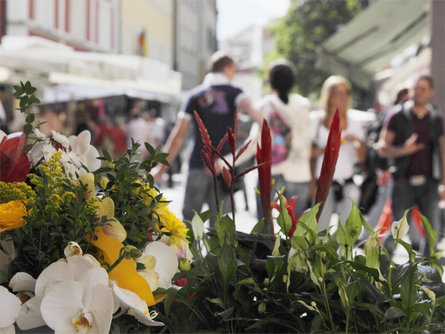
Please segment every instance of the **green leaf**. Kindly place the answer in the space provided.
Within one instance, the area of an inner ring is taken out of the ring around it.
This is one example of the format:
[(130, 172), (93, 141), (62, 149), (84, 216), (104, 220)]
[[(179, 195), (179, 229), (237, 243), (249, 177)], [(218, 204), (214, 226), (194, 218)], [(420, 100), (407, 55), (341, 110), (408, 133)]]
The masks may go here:
[(153, 146), (146, 142), (144, 144), (147, 150), (151, 156), (154, 156), (156, 154), (156, 150), (153, 147)]
[(353, 241), (352, 237), (348, 234), (345, 228), (339, 219), (338, 228), (336, 232), (335, 231), (335, 236), (338, 243), (340, 245), (343, 247), (347, 246), (351, 246), (353, 245)]
[(211, 210), (207, 210), (207, 211), (200, 213), (200, 216), (203, 222), (205, 222), (210, 218), (213, 213), (213, 211)]
[(33, 95), (31, 95), (31, 97), (29, 99), (28, 104), (30, 105), (36, 103), (40, 103), (41, 101)]
[[(312, 207), (309, 211), (304, 213), (301, 217), (298, 224), (297, 225), (294, 235), (304, 235), (306, 230), (310, 230), (314, 232), (316, 236), (318, 233), (318, 225), (316, 217), (319, 210), (320, 204), (321, 203), (318, 203)], [(300, 228), (300, 223), (304, 223), (303, 224)]]
[(278, 217), (277, 220), (278, 225), (280, 226), (283, 234), (287, 236), (288, 233), (292, 226), (292, 220), (288, 213), (284, 203), (283, 197), (279, 192), (278, 195), (280, 203), (280, 212)]
[(295, 236), (291, 238), (291, 244), (292, 248), (294, 248), (298, 250), (305, 251), (309, 249), (309, 245), (306, 239), (302, 236), (297, 236), (293, 235)]
[(415, 304), (417, 299), (417, 290), (416, 286), (417, 280), (417, 264), (409, 264), (406, 272), (401, 281), (401, 287), (400, 291), (402, 308), (405, 312), (409, 313), (411, 309)]
[(412, 250), (412, 246), (406, 242), (400, 239), (394, 239), (394, 241), (398, 243), (404, 247), (408, 254), (411, 262), (413, 263), (415, 260), (415, 254)]
[(19, 98), (24, 92), (22, 88), (22, 87), (15, 85), (13, 86), (15, 93), (14, 91), (14, 96), (17, 98)]
[(20, 99), (20, 103), (19, 104), (21, 110), (22, 108), (22, 110), (26, 108), (27, 107), (28, 97), (29, 96), (24, 95), (26, 96), (21, 97)]
[(112, 161), (112, 158), (109, 152), (105, 149), (103, 149), (103, 152), (102, 150), (104, 158), (108, 161)]
[(208, 298), (207, 296), (206, 300), (213, 304), (217, 305), (223, 309), (225, 309), (225, 307), (223, 301), (219, 298)]
[(32, 123), (34, 121), (35, 117), (35, 115), (31, 113), (26, 117), (26, 122), (28, 123)]
[(33, 128), (32, 124), (27, 123), (27, 125), (26, 123), (23, 127), (24, 132), (27, 136), (32, 132)]
[(353, 201), (352, 204), (352, 208), (350, 213), (346, 221), (346, 231), (352, 239), (353, 244), (356, 241), (360, 234), (362, 229), (362, 222), (364, 219), (357, 206)]
[(406, 314), (400, 308), (392, 306), (386, 310), (383, 320), (383, 321), (400, 318), (406, 316)]
[(233, 275), (235, 271), (236, 267), (236, 260), (234, 250), (233, 248), (226, 246), (225, 246), (218, 257), (217, 262), (218, 268), (222, 275), (224, 287), (226, 288), (228, 287), (228, 283), (230, 279)]
[(251, 234), (256, 234), (260, 233), (265, 230), (266, 225), (266, 220), (263, 218), (262, 218), (257, 222), (259, 223), (256, 223), (251, 232)]
[(267, 256), (266, 265), (266, 270), (268, 274), (268, 276), (271, 280), (274, 278), (275, 274), (279, 273), (282, 269), (284, 263), (285, 255), (280, 255), (282, 256)]
[(428, 219), (423, 215), (419, 212), (423, 222), (426, 235), (428, 241), (429, 251), (431, 255), (435, 253), (435, 246), (437, 238), (437, 236), (436, 232), (432, 227)]

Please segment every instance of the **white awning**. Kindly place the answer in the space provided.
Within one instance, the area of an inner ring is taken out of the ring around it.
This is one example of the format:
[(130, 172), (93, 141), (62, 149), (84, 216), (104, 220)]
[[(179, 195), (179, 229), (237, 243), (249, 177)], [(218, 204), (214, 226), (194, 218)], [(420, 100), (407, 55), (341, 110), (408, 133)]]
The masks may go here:
[(431, 33), (428, 17), (428, 0), (380, 0), (367, 8), (357, 16), (340, 31), (335, 34), (322, 44), (318, 66), (332, 73), (339, 74), (347, 77), (353, 82), (364, 89), (368, 88), (374, 74), (388, 66), (393, 57), (412, 45), (419, 44), (422, 40), (430, 38)]
[[(89, 52), (78, 52), (69, 47), (37, 37), (26, 37), (4, 36), (0, 48), (0, 65), (12, 72), (14, 71), (20, 75), (13, 76), (10, 80), (15, 80), (17, 76), (21, 76), (20, 80), (27, 80), (27, 77), (23, 78), (23, 73), (32, 77), (34, 73), (44, 79), (39, 83), (44, 86), (37, 88), (54, 92), (45, 93), (41, 102), (56, 102), (61, 99), (70, 96), (80, 99), (85, 98), (96, 98), (106, 96), (122, 94), (143, 98), (150, 97), (150, 99), (168, 102), (177, 99), (181, 92), (181, 74), (170, 69), (164, 64), (154, 60), (133, 55), (112, 54)], [(19, 82), (10, 82), (16, 84)]]

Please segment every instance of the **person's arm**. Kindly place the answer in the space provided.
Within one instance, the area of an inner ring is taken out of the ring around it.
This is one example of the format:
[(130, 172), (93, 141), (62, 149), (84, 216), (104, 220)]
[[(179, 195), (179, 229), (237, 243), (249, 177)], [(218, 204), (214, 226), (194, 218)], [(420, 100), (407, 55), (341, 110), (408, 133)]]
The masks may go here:
[(417, 134), (414, 134), (409, 137), (402, 146), (397, 146), (393, 145), (395, 134), (394, 132), (388, 129), (383, 128), (380, 135), (377, 152), (381, 157), (386, 158), (396, 158), (413, 154), (419, 150), (424, 148), (424, 144), (417, 144)]
[(358, 163), (362, 163), (365, 161), (366, 157), (366, 147), (363, 141), (358, 138), (357, 136), (353, 135), (348, 135), (344, 138), (348, 141), (352, 142), (356, 152), (357, 160)]
[(239, 100), (238, 105), (242, 112), (244, 112), (250, 116), (253, 121), (260, 125), (261, 128), (263, 120), (263, 116), (262, 114), (258, 109), (254, 108), (251, 101), (248, 97), (243, 95)]
[[(172, 163), (179, 152), (184, 142), (191, 120), (189, 117), (181, 117), (176, 123), (170, 134), (164, 147), (164, 152), (168, 153), (167, 160), (170, 165)], [(162, 178), (162, 176), (169, 167), (159, 163), (153, 170), (152, 174), (156, 183), (158, 183)]]

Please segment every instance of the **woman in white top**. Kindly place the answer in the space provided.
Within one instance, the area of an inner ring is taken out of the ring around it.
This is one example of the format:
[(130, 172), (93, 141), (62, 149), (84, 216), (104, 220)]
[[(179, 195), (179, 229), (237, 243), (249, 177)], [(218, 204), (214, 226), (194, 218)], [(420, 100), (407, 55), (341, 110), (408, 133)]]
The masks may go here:
[(296, 218), (306, 208), (309, 185), (311, 178), (310, 166), (311, 150), (311, 138), (309, 117), (310, 103), (307, 99), (297, 94), (290, 93), (294, 83), (294, 71), (292, 65), (284, 60), (278, 60), (272, 63), (269, 72), (269, 82), (272, 89), (272, 93), (263, 97), (259, 103), (258, 108), (268, 122), (272, 133), (272, 177), (275, 181), (274, 188), (278, 192), (285, 186), (284, 195), (288, 199), (293, 196), (297, 196), (295, 211)]
[(358, 187), (353, 183), (354, 165), (363, 161), (366, 153), (364, 144), (365, 132), (359, 119), (355, 115), (362, 113), (358, 111), (349, 109), (350, 101), (350, 84), (346, 79), (340, 76), (331, 76), (324, 82), (321, 93), (321, 101), (323, 110), (311, 113), (311, 128), (313, 144), (313, 150), (312, 157), (316, 159), (314, 175), (317, 180), (319, 177), (330, 126), (335, 112), (338, 108), (340, 117), (340, 126), (342, 130), (342, 136), (340, 150), (332, 185), (328, 196), (324, 205), (323, 212), (319, 221), (319, 229), (324, 230), (329, 227), (332, 213), (337, 213), (341, 221), (345, 222), (352, 208), (352, 201), (357, 202), (360, 194)]

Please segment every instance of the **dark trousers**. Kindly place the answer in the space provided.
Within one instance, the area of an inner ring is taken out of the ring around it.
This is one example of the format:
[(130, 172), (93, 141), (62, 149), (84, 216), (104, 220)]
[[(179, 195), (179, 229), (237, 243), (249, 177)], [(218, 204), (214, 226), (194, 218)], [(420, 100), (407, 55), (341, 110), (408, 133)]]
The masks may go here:
[[(437, 230), (439, 214), (438, 205), (439, 198), (438, 191), (438, 182), (432, 179), (427, 178), (425, 184), (417, 186), (411, 185), (408, 179), (395, 179), (392, 194), (392, 207), (393, 221), (398, 221), (403, 217), (405, 210), (410, 209), (415, 205), (417, 205), (421, 214), (425, 216), (429, 221), (433, 229)], [(429, 247), (428, 247), (426, 238), (421, 238), (418, 230), (413, 223), (410, 214), (408, 216), (410, 227), (409, 234), (412, 244), (414, 245), (418, 244), (420, 253), (427, 255)]]

